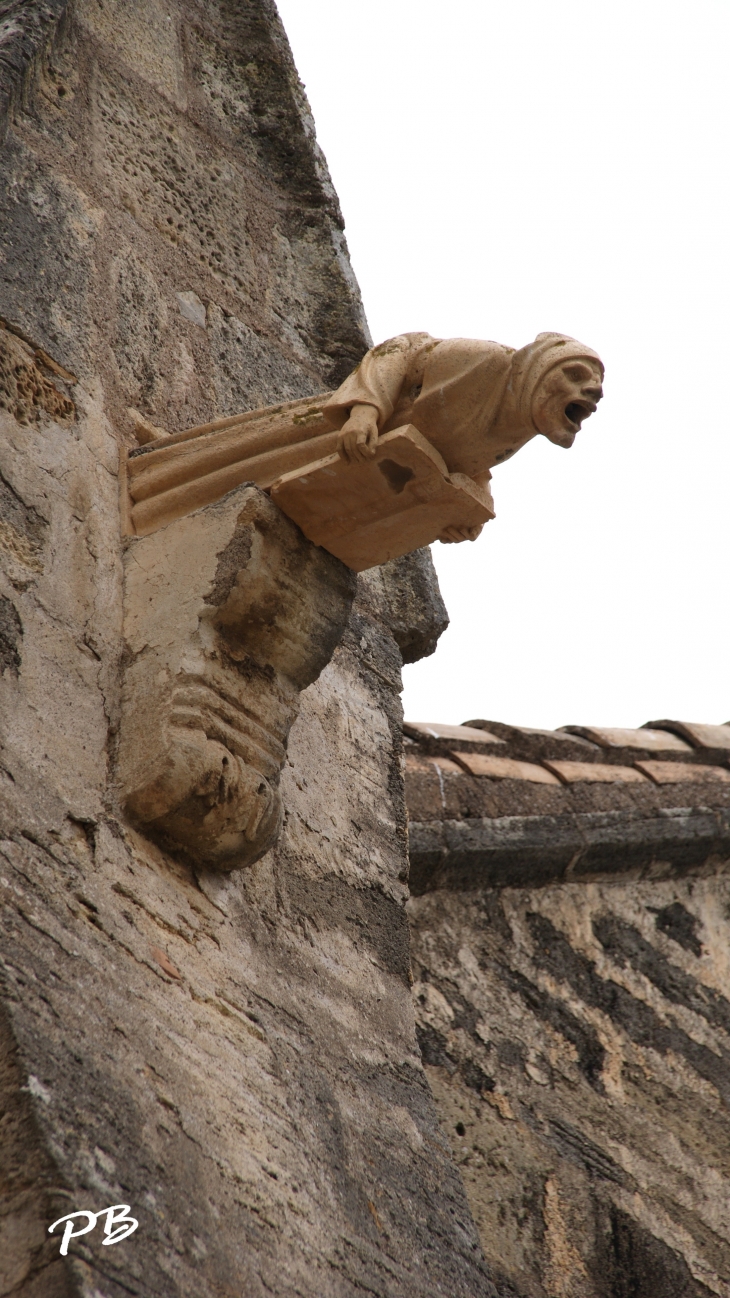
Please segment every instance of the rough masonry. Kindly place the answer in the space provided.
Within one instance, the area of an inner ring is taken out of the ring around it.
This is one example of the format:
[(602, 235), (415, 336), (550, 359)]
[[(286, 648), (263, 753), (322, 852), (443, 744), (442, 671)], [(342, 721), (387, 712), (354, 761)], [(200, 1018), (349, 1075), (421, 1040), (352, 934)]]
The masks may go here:
[(660, 721), (635, 731), (573, 726), (549, 733), (474, 719), (463, 726), (407, 725), (406, 753), (413, 896), (409, 903), (419, 1042), (439, 1111), (464, 1179), (487, 1259), (501, 1288), (522, 1298), (707, 1298), (730, 1293), (730, 1002), (726, 961), (730, 938), (730, 727)]
[[(401, 766), (400, 665), (432, 650), (446, 620), (428, 555), (414, 556), (360, 579), (348, 624), (328, 665), (301, 694), (279, 786), (284, 820), (276, 848), (228, 878), (172, 850), (126, 813), (117, 768), (125, 673), (134, 665), (123, 639), (123, 558), (118, 495), (119, 453), (147, 423), (174, 431), (214, 418), (335, 388), (370, 346), (338, 207), (275, 7), (269, 0), (29, 0), (0, 10), (0, 541), (3, 567), (0, 594), (0, 891), (0, 1292), (18, 1298), (184, 1298), (493, 1294), (461, 1180), (437, 1116), (415, 1039), (406, 904), (406, 818)], [(129, 1202), (141, 1225), (130, 1239), (107, 1249), (99, 1229), (77, 1240), (64, 1260), (46, 1226), (66, 1212)]]

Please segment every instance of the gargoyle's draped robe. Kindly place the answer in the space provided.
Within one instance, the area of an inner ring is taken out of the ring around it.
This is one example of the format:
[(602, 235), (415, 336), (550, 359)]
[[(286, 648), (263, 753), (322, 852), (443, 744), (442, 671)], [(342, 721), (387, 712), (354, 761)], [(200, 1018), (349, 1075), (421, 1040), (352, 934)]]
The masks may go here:
[(450, 470), (475, 475), (485, 470), (486, 464), (471, 463), (474, 457), (459, 452), (471, 441), (477, 428), (487, 430), (494, 420), (508, 382), (514, 350), (493, 342), (467, 339), (438, 340), (425, 333), (411, 333), (396, 337), (372, 349), (326, 404), (325, 411), (348, 409), (357, 404), (370, 404), (378, 410), (378, 429), (382, 433), (405, 424), (413, 424), (442, 454)]

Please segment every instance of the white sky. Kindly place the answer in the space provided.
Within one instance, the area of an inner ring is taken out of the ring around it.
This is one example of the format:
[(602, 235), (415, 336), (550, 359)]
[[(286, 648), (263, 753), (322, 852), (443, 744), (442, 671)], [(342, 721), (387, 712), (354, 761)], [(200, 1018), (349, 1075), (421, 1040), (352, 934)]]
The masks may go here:
[(538, 437), (493, 476), (497, 515), (476, 543), (432, 548), (451, 622), (434, 656), (405, 669), (404, 703), (408, 719), (459, 722), (476, 716), (548, 728), (566, 723), (633, 725), (663, 717), (722, 723), (730, 718), (729, 522), (730, 188), (727, 175), (730, 139), (730, 8), (725, 0), (553, 0), (277, 0), (344, 212), (348, 242), (375, 342), (406, 330), (486, 338), (521, 347), (543, 329), (569, 333), (598, 350), (606, 365), (605, 399), (568, 452)]

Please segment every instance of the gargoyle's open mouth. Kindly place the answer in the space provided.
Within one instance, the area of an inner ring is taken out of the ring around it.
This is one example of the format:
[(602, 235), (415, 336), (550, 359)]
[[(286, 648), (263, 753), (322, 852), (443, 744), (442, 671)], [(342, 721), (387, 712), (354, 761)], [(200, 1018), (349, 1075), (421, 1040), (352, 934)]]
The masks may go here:
[(569, 422), (575, 426), (580, 428), (582, 422), (594, 412), (595, 406), (589, 403), (573, 402), (565, 407), (565, 415)]

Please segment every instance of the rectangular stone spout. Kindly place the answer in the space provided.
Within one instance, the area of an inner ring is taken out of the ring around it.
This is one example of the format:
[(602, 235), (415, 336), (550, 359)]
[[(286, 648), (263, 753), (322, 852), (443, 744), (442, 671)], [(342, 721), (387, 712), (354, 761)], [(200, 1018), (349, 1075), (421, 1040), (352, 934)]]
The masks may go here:
[(288, 733), (298, 711), (300, 691), (315, 680), (330, 659), (346, 625), (355, 591), (355, 575), (335, 557), (309, 542), (259, 487), (246, 483), (219, 500), (146, 536), (128, 541), (125, 556), (124, 640), (127, 665), (124, 677), (117, 771), (120, 800), (127, 815), (147, 836), (202, 867), (227, 870), (252, 864), (275, 843), (283, 817), (278, 777), (285, 758)]

